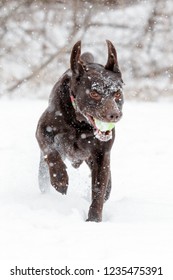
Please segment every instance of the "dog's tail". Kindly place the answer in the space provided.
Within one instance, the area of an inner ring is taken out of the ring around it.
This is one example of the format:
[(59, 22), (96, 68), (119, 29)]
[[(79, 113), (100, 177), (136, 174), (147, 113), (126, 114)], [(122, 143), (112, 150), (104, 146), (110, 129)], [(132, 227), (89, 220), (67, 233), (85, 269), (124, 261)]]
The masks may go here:
[(93, 63), (94, 61), (94, 57), (90, 52), (86, 52), (82, 54), (81, 57), (80, 57), (83, 62), (88, 63)]

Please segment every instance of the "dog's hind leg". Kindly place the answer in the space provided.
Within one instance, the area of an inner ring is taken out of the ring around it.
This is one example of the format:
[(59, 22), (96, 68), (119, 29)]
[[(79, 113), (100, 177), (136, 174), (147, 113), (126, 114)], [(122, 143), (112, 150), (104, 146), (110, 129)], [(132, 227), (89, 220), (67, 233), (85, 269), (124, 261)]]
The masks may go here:
[(48, 166), (44, 159), (43, 153), (41, 152), (40, 158), (39, 169), (38, 179), (40, 191), (43, 193), (48, 192), (50, 188), (50, 178)]
[(83, 160), (76, 160), (72, 161), (72, 166), (75, 168), (79, 168), (79, 167), (83, 162)]

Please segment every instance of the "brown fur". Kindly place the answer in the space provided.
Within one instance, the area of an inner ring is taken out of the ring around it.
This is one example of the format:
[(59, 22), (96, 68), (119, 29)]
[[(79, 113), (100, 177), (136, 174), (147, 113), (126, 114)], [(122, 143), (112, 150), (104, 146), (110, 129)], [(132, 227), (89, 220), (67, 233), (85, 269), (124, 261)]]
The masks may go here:
[(91, 170), (92, 184), (92, 202), (89, 211), (87, 221), (94, 221), (98, 222), (102, 220), (102, 211), (104, 201), (108, 199), (111, 188), (110, 153), (114, 141), (115, 133), (113, 128), (111, 137), (107, 140), (106, 136), (109, 132), (99, 136), (97, 135), (93, 120), (95, 118), (105, 122), (116, 122), (121, 118), (123, 101), (122, 88), (123, 83), (118, 64), (116, 50), (110, 41), (107, 41), (108, 49), (108, 60), (105, 67), (94, 62), (94, 58), (90, 53), (86, 53), (81, 56), (81, 42), (79, 41), (74, 46), (71, 55), (71, 69), (67, 70), (55, 85), (52, 91), (48, 107), (41, 117), (38, 124), (36, 135), (41, 151), (41, 157), (39, 175), (40, 188), (44, 191), (46, 178), (50, 178), (50, 181), (53, 187), (62, 194), (66, 194), (68, 186), (68, 176), (64, 159), (67, 157), (75, 168), (79, 167), (84, 160)]

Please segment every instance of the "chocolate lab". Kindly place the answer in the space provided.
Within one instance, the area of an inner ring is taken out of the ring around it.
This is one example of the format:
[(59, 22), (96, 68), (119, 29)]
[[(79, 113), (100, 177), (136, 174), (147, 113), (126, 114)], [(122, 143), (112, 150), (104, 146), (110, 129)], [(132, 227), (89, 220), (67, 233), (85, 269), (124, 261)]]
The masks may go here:
[(59, 192), (63, 194), (67, 194), (68, 182), (68, 178), (67, 169), (63, 159), (68, 158), (72, 163), (73, 167), (78, 168), (84, 160), (91, 170), (92, 186), (92, 202), (89, 211), (87, 221), (101, 222), (102, 218), (103, 203), (109, 198), (111, 187), (110, 154), (115, 135), (115, 123), (119, 121), (122, 115), (123, 96), (122, 91), (123, 83), (121, 73), (119, 69), (116, 50), (111, 42), (107, 40), (108, 52), (108, 59), (105, 66), (95, 63), (91, 53), (85, 53), (81, 56), (81, 41), (77, 42), (72, 49), (70, 63), (70, 69), (66, 71), (53, 88), (50, 98), (48, 107), (41, 117), (38, 124), (36, 135), (41, 151), (41, 156), (39, 172), (39, 179), (40, 189), (44, 192), (46, 189), (46, 182), (49, 178), (53, 187)]

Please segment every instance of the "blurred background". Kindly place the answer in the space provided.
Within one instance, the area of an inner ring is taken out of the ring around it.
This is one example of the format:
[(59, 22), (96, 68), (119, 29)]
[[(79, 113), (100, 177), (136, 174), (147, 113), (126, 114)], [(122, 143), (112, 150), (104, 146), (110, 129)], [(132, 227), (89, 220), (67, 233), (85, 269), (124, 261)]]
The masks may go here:
[(48, 1), (23, 0), (19, 1), (5, 0), (0, 2), (0, 96), (41, 98), (47, 99), (54, 84), (63, 73), (69, 66), (70, 51), (76, 41), (82, 40), (82, 51), (91, 51), (95, 57), (95, 61), (104, 65), (107, 60), (107, 49), (105, 41), (107, 39), (111, 40), (117, 48), (119, 63), (125, 84), (125, 97), (128, 99), (135, 99), (148, 101), (156, 101), (161, 98), (173, 100), (173, 4), (172, 0), (116, 0), (70, 0)]
[[(77, 267), (84, 262), (90, 266), (114, 259), (128, 266), (145, 263), (149, 261), (157, 266), (163, 266), (168, 279), (172, 279), (173, 239), (173, 128), (173, 0), (14, 0), (0, 0), (0, 171), (0, 252), (1, 268), (5, 268), (2, 279), (9, 279), (10, 266), (28, 266), (28, 260), (32, 260), (33, 265), (42, 267), (54, 261), (56, 268), (57, 260), (64, 262), (70, 267), (71, 263)], [(38, 186), (38, 175), (40, 151), (35, 136), (38, 121), (47, 105), (51, 89), (60, 76), (68, 69), (71, 49), (78, 40), (82, 40), (82, 51), (90, 51), (94, 54), (96, 62), (106, 65), (107, 53), (106, 39), (111, 40), (117, 49), (119, 64), (123, 74), (125, 99), (122, 120), (116, 124), (116, 140), (111, 153), (112, 178), (113, 186), (110, 201), (105, 205), (102, 225), (84, 224), (90, 202), (91, 191), (88, 167), (84, 164), (75, 171), (67, 160), (69, 178), (69, 190), (66, 198), (52, 188), (48, 194), (41, 195)]]

